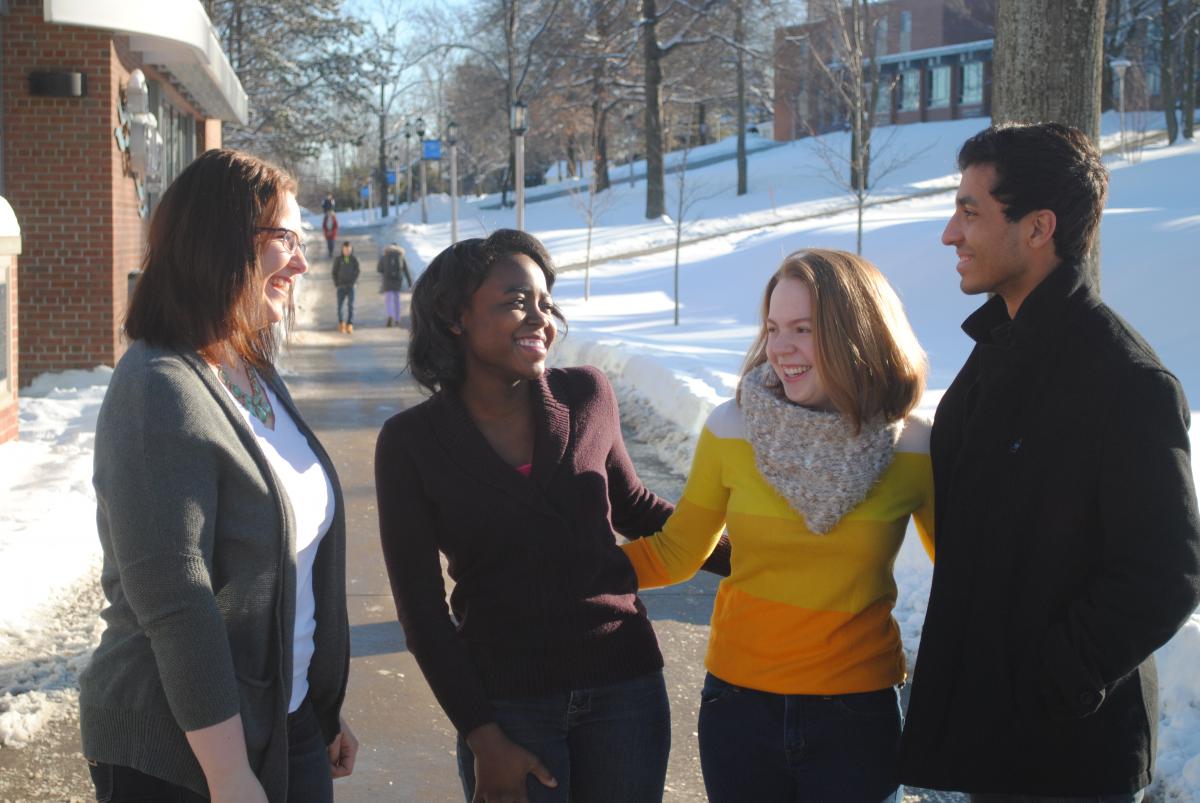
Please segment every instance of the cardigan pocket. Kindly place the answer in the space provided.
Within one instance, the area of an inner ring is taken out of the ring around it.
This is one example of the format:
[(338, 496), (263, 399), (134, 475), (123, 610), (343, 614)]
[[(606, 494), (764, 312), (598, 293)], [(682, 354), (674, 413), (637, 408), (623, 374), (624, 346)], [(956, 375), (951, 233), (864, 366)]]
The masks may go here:
[(249, 678), (239, 673), (235, 673), (239, 691), (239, 706), (246, 743), (247, 751), (252, 754), (261, 752), (268, 744), (274, 724), (274, 683), (272, 679), (262, 680)]

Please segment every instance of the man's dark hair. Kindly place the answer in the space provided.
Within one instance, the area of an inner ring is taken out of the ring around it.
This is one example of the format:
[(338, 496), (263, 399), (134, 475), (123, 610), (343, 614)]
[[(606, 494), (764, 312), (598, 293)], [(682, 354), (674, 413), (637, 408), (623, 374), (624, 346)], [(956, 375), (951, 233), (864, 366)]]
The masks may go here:
[(1079, 263), (1085, 257), (1097, 232), (1107, 195), (1108, 173), (1095, 146), (1081, 130), (1058, 123), (1005, 123), (987, 128), (966, 141), (958, 153), (959, 170), (988, 163), (995, 168), (997, 180), (990, 194), (1004, 205), (1005, 217), (1013, 223), (1035, 210), (1047, 209), (1055, 213), (1056, 225), (1053, 239), (1057, 256), (1065, 263)]
[[(197, 350), (211, 359), (222, 358), (227, 348), (259, 367), (267, 366), (277, 347), (275, 330), (262, 318), (263, 293), (258, 252), (267, 227), (277, 226), (284, 209), (284, 194), (296, 190), (295, 180), (283, 170), (246, 153), (232, 150), (210, 150), (195, 159), (165, 190), (151, 219), (143, 271), (128, 306), (124, 324), (127, 336), (154, 344)], [(285, 314), (291, 319), (291, 304)]]
[[(459, 336), (451, 331), (474, 294), (484, 282), (493, 265), (505, 258), (521, 254), (530, 258), (544, 273), (547, 289), (552, 290), (556, 273), (549, 253), (537, 238), (518, 230), (498, 229), (485, 239), (475, 238), (461, 241), (447, 248), (432, 260), (416, 281), (411, 298), (411, 333), (408, 352), (408, 367), (415, 380), (432, 392), (442, 388), (457, 388), (465, 380), (465, 365)], [(555, 306), (550, 313), (565, 327), (565, 319)]]

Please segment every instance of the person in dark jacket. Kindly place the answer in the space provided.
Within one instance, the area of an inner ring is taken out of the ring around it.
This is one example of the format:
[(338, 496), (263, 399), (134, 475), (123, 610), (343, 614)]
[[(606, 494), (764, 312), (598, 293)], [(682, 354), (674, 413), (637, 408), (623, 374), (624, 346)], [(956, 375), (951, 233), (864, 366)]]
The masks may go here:
[(386, 246), (377, 264), (377, 271), (382, 275), (380, 291), (384, 295), (387, 315), (386, 327), (398, 326), (400, 322), (400, 294), (406, 283), (411, 288), (413, 283), (407, 264), (404, 249), (395, 242)]
[(911, 785), (970, 792), (975, 803), (1018, 800), (1138, 801), (1152, 778), (1158, 714), (1154, 652), (1174, 635), (1200, 602), (1200, 522), (1189, 458), (1189, 408), (1179, 383), (1140, 336), (1100, 300), (1082, 265), (1093, 243), (1107, 194), (1107, 175), (1097, 150), (1082, 132), (1061, 124), (992, 126), (967, 141), (958, 154), (962, 174), (955, 211), (941, 239), (956, 250), (963, 292), (995, 294), (962, 325), (977, 345), (939, 404), (930, 441), (935, 483), (936, 561), (901, 751), (901, 778)]
[[(342, 244), (341, 253), (333, 262), (331, 274), (336, 290), (338, 326), (341, 333), (353, 333), (353, 323), (355, 296), (355, 286), (360, 274), (360, 267), (357, 257), (353, 255), (353, 245), (347, 241)], [(345, 307), (345, 316), (342, 315)]]
[[(551, 801), (649, 803), (662, 800), (670, 736), (670, 719), (661, 652), (638, 590), (634, 569), (617, 545), (614, 530), (632, 538), (659, 531), (674, 507), (644, 488), (624, 447), (615, 393), (595, 368), (546, 369), (547, 352), (556, 339), (561, 314), (553, 302), (554, 266), (542, 244), (524, 232), (500, 229), (486, 239), (463, 240), (442, 251), (421, 275), (413, 291), (409, 364), (414, 378), (434, 395), (388, 420), (378, 438), (375, 467), (383, 555), (407, 645), (458, 734), (459, 770), (466, 801)], [(728, 574), (728, 541), (708, 564)], [(440, 553), (445, 555), (454, 585), (448, 608)]]
[(339, 231), (339, 223), (335, 212), (331, 209), (326, 211), (323, 217), (323, 235), (327, 243), (328, 257), (333, 258), (334, 245)]

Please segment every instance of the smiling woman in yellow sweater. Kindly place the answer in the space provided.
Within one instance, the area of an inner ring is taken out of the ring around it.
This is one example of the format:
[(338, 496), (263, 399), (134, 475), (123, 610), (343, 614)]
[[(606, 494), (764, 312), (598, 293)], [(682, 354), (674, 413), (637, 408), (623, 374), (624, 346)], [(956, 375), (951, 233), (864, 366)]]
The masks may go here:
[(899, 628), (891, 615), (897, 593), (892, 571), (911, 514), (932, 555), (932, 487), (927, 424), (911, 415), (922, 394), (927, 363), (893, 290), (874, 265), (845, 251), (805, 250), (788, 256), (766, 287), (761, 330), (746, 359), (736, 399), (715, 408), (703, 428), (683, 498), (660, 534), (624, 545), (642, 588), (682, 582), (696, 573), (727, 525), (732, 546), (732, 572), (721, 584), (714, 605), (699, 720), (701, 762), (709, 801), (897, 800), (896, 759), (901, 726), (897, 688), (906, 676)]

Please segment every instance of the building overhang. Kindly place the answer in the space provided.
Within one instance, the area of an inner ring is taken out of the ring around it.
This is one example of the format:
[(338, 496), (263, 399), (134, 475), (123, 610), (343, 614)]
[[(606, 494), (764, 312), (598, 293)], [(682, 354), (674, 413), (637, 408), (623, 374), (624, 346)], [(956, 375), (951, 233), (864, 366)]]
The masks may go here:
[(43, 0), (44, 20), (49, 23), (107, 30), (128, 36), (131, 49), (139, 53), (146, 64), (163, 67), (198, 105), (200, 111), (207, 117), (244, 124), (248, 123), (248, 102), (246, 93), (221, 47), (215, 30), (199, 0), (174, 0), (168, 3), (161, 0)]

